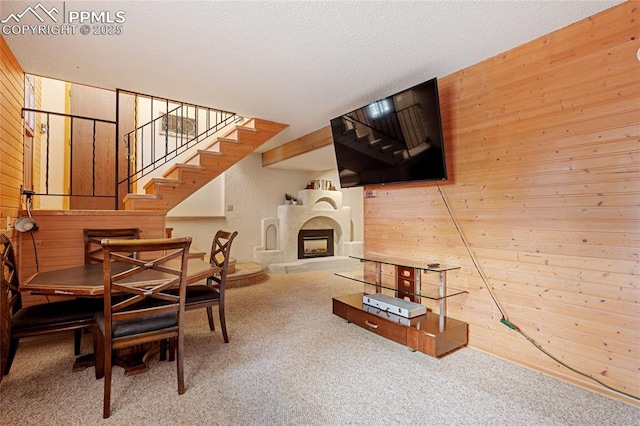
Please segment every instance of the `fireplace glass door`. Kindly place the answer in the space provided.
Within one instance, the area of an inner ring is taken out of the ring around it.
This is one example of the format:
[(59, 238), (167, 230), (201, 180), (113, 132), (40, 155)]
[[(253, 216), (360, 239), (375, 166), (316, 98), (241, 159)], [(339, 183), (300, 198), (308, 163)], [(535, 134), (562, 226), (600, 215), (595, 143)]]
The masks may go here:
[(332, 256), (334, 255), (334, 234), (333, 229), (304, 229), (299, 231), (298, 240), (298, 259)]

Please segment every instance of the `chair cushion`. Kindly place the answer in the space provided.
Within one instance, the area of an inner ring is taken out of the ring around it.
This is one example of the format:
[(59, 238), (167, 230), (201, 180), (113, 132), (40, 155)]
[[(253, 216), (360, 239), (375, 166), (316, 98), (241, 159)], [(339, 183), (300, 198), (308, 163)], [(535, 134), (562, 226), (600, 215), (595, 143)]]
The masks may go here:
[[(118, 321), (113, 323), (112, 334), (114, 338), (133, 335), (177, 326), (178, 313), (176, 312), (154, 315), (137, 319)], [(99, 312), (95, 314), (95, 320), (101, 332), (104, 336), (104, 312)]]
[[(186, 295), (185, 304), (195, 303), (204, 301), (215, 300), (219, 299), (220, 295), (218, 290), (208, 286), (204, 285), (191, 285), (186, 287)], [(168, 292), (175, 294), (178, 294), (178, 289), (172, 289)]]
[(90, 324), (93, 320), (95, 313), (103, 309), (103, 299), (75, 299), (65, 301), (48, 303), (26, 307), (19, 310), (11, 319), (11, 327), (13, 333), (23, 333), (27, 331), (66, 325), (78, 322), (82, 322)]

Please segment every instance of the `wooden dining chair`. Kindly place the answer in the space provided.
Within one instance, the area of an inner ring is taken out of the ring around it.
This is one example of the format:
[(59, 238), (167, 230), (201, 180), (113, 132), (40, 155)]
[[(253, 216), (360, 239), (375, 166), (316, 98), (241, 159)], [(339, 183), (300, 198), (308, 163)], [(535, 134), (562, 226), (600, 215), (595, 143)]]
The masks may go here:
[[(15, 253), (11, 242), (6, 235), (0, 233), (0, 379), (10, 371), (21, 338), (34, 337), (67, 331), (79, 331), (83, 329), (92, 327), (95, 313), (100, 310), (100, 306), (87, 300), (78, 299), (47, 303), (25, 307), (22, 306), (22, 297), (20, 292)], [(77, 340), (75, 354), (79, 353), (79, 340)], [(80, 334), (75, 334), (78, 339)]]
[[(104, 378), (103, 418), (108, 418), (110, 414), (111, 384), (112, 378), (112, 355), (114, 350), (155, 342), (170, 340), (177, 353), (178, 394), (183, 394), (185, 390), (183, 367), (183, 331), (189, 250), (191, 238), (164, 238), (162, 239), (141, 239), (123, 240), (107, 239), (102, 241), (103, 250), (104, 310), (96, 315), (94, 330), (94, 351), (96, 358), (96, 378)], [(112, 266), (116, 261), (131, 265), (131, 268), (119, 273), (113, 271)], [(121, 254), (124, 252), (137, 252), (140, 258), (134, 258)], [(177, 294), (167, 291), (177, 286)]]
[[(97, 263), (103, 263), (103, 249), (100, 241), (106, 238), (129, 239), (137, 239), (141, 236), (139, 228), (83, 228), (84, 250), (84, 261), (85, 265)], [(82, 332), (88, 330), (75, 330), (75, 340), (76, 354), (78, 353), (81, 343), (81, 338)], [(103, 300), (92, 299), (87, 302), (92, 303), (99, 302), (98, 310), (102, 310)], [(136, 256), (132, 252), (130, 256)]]
[(232, 233), (220, 230), (215, 234), (212, 244), (209, 263), (220, 268), (220, 272), (206, 279), (206, 284), (194, 285), (187, 286), (186, 297), (186, 310), (190, 310), (206, 308), (210, 330), (214, 331), (215, 329), (213, 314), (213, 307), (218, 305), (219, 316), (224, 342), (228, 343), (229, 341), (226, 324), (225, 311), (225, 292), (232, 242), (238, 234), (237, 230)]
[(85, 264), (99, 263), (103, 263), (103, 248), (100, 242), (104, 239), (140, 239), (140, 232), (139, 228), (125, 228), (87, 229), (83, 229), (84, 243), (84, 260)]

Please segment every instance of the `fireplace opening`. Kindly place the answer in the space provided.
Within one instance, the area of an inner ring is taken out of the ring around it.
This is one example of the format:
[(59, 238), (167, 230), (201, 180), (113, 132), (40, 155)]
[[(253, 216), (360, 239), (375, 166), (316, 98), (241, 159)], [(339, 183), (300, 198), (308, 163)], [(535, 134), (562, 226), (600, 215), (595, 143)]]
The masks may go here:
[(334, 255), (334, 233), (333, 229), (303, 229), (299, 231), (298, 238), (298, 259), (332, 256)]

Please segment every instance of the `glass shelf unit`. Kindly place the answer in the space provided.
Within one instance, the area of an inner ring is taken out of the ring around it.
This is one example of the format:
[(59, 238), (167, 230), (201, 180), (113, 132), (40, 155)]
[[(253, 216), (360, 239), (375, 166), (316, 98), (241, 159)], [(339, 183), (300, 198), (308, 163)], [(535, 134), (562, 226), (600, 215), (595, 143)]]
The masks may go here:
[[(447, 302), (449, 297), (467, 293), (467, 291), (447, 288), (447, 273), (460, 267), (377, 255), (371, 255), (366, 257), (350, 256), (361, 261), (359, 270), (351, 272), (336, 272), (336, 276), (359, 282), (364, 285), (364, 292), (340, 296), (333, 298), (333, 313), (342, 318), (376, 334), (408, 346), (412, 349), (438, 357), (468, 344), (468, 324), (446, 316)], [(364, 302), (365, 297), (374, 293), (382, 293), (394, 297), (422, 304), (422, 298), (438, 302), (438, 313), (428, 311), (424, 315), (408, 318), (390, 314), (389, 310), (370, 306)]]
[[(364, 287), (363, 291), (368, 294), (373, 293), (387, 293), (385, 289), (395, 297), (406, 296), (414, 296), (420, 298), (425, 298), (438, 301), (438, 300), (466, 293), (467, 291), (458, 289), (446, 288), (442, 296), (438, 285), (426, 284), (422, 283), (420, 290), (412, 291), (411, 289), (403, 290), (397, 288), (396, 279), (394, 275), (386, 273), (381, 273), (379, 284), (376, 284), (375, 274), (365, 271), (350, 271), (348, 272), (337, 272), (335, 275), (355, 281), (363, 283)], [(397, 296), (395, 293), (401, 293)]]
[[(394, 297), (405, 298), (420, 303), (420, 297), (438, 301), (467, 292), (463, 290), (448, 288), (446, 281), (446, 272), (461, 268), (457, 266), (428, 264), (406, 259), (383, 257), (373, 255), (365, 257), (349, 256), (362, 262), (360, 270), (335, 273), (338, 276), (363, 283), (365, 293), (391, 292)], [(423, 274), (438, 273), (438, 283), (425, 283)]]
[(364, 263), (377, 263), (416, 269), (420, 269), (426, 271), (442, 272), (445, 271), (460, 269), (459, 266), (444, 265), (437, 263), (425, 262), (412, 259), (408, 259), (378, 255), (365, 256), (348, 256), (351, 258), (359, 260)]

